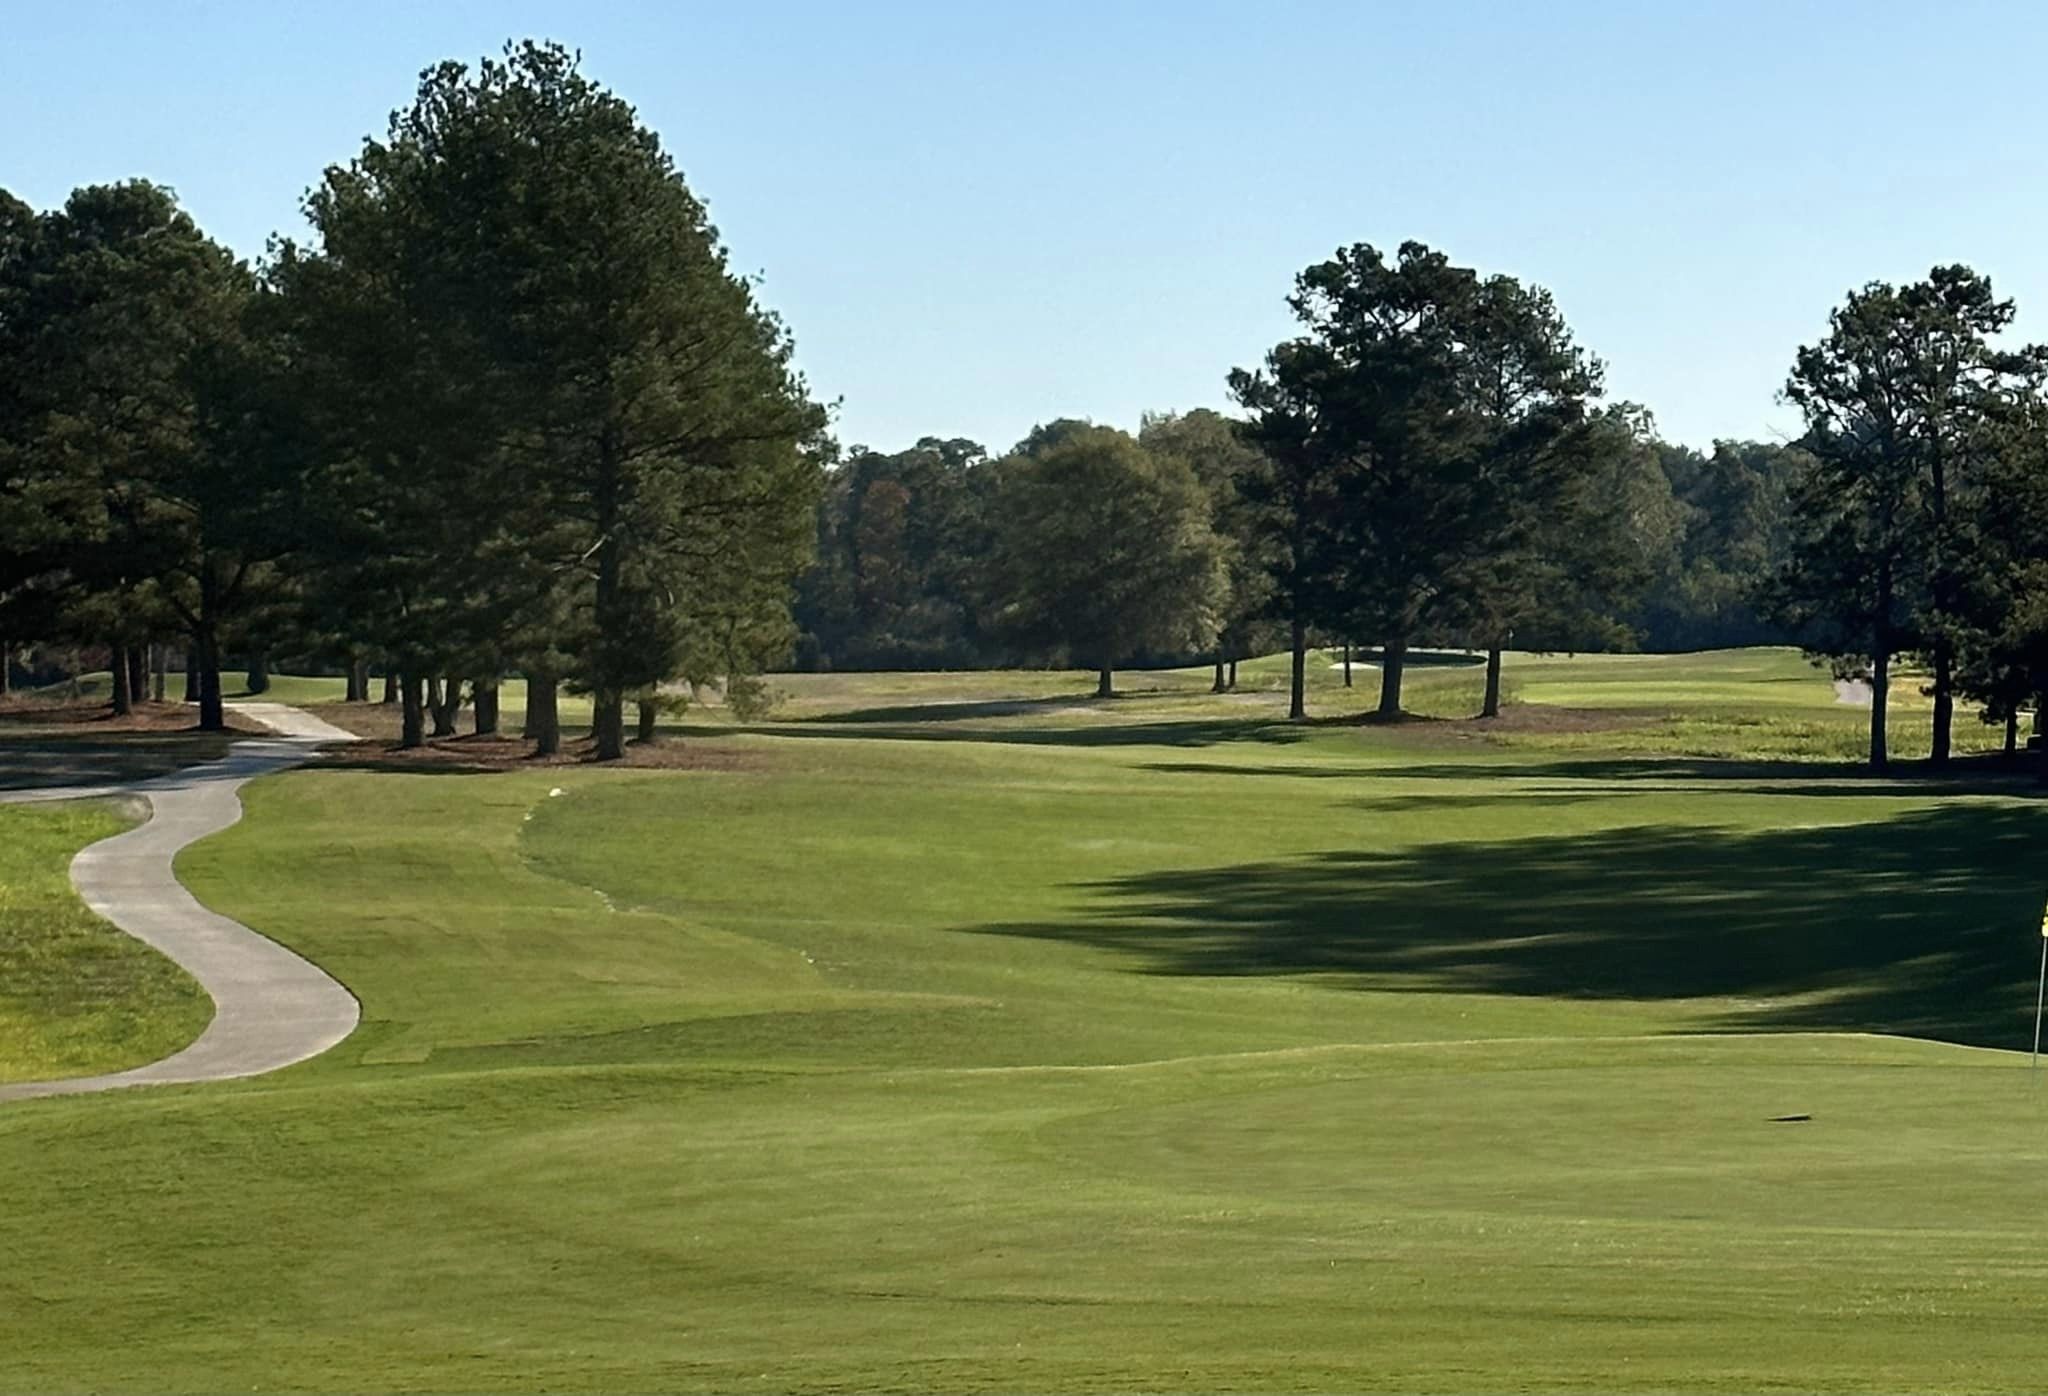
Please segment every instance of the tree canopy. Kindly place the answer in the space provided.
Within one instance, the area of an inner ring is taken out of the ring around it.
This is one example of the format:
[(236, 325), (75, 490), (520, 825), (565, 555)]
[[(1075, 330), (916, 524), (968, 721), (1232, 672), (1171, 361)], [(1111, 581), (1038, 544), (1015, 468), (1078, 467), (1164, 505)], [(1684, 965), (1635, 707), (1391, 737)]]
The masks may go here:
[(1211, 528), (1211, 500), (1185, 459), (1147, 451), (1138, 441), (1113, 428), (1089, 427), (1063, 432), (1055, 442), (1023, 450), (1003, 463), (998, 478), (989, 586), (994, 624), (1025, 644), (1062, 649), (1098, 673), (1098, 693), (1111, 696), (1114, 667), (1146, 649), (1198, 648), (1213, 642), (1227, 598), (1228, 573), (1224, 545)]

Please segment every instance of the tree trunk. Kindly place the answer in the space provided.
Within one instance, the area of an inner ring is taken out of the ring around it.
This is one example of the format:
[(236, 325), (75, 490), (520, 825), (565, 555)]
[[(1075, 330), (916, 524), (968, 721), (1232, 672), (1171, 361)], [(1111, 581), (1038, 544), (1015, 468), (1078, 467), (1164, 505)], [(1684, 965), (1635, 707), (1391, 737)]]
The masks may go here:
[(129, 670), (129, 685), (132, 702), (146, 701), (149, 689), (149, 647), (145, 645), (129, 646), (127, 659)]
[(481, 737), (498, 734), (500, 722), (500, 681), (495, 677), (473, 680), (473, 708), (475, 733)]
[(1226, 663), (1219, 655), (1214, 662), (1214, 674), (1211, 692), (1220, 694), (1226, 691)]
[(597, 690), (592, 693), (594, 758), (601, 761), (616, 760), (622, 758), (624, 742), (623, 695), (616, 690)]
[(528, 672), (526, 687), (527, 694), (523, 736), (535, 742), (535, 754), (541, 756), (553, 755), (560, 750), (559, 696), (558, 681), (554, 675)]
[(351, 656), (346, 664), (344, 701), (348, 703), (359, 703), (367, 700), (367, 669), (365, 663)]
[(620, 650), (630, 642), (635, 621), (624, 589), (621, 519), (624, 508), (623, 466), (617, 433), (609, 427), (599, 435), (591, 500), (597, 536), (592, 607), (596, 630), (592, 683), (592, 733), (595, 760), (610, 761), (622, 758), (624, 743), (623, 696), (619, 671)]
[(1937, 643), (1934, 656), (1935, 665), (1933, 703), (1933, 724), (1929, 763), (1937, 768), (1947, 766), (1951, 754), (1953, 713), (1953, 661), (1950, 644), (1944, 640)]
[(0, 698), (11, 697), (11, 664), (12, 646), (10, 642), (0, 639)]
[(1348, 689), (1353, 687), (1353, 648), (1350, 642), (1346, 641), (1343, 646), (1343, 686)]
[(1228, 688), (1234, 692), (1238, 682), (1238, 660), (1232, 659), (1229, 664)]
[(384, 704), (395, 704), (399, 701), (397, 676), (392, 667), (387, 662), (382, 679), (382, 688), (380, 702)]
[(199, 671), (197, 678), (200, 729), (208, 731), (226, 731), (222, 689), (220, 680), (218, 639), (210, 627), (204, 627), (197, 637), (193, 652), (188, 655), (188, 667), (192, 662), (195, 654)]
[(252, 659), (248, 672), (246, 686), (249, 693), (259, 695), (268, 691), (271, 685), (269, 655), (265, 652), (259, 652)]
[(1499, 717), (1502, 658), (1502, 649), (1497, 645), (1489, 648), (1486, 667), (1485, 686), (1481, 717), (1490, 719)]
[(1888, 756), (1886, 743), (1889, 673), (1889, 654), (1881, 652), (1873, 656), (1871, 683), (1872, 693), (1869, 746), (1869, 763), (1873, 769), (1882, 770), (1887, 766)]
[(2017, 747), (2019, 720), (2017, 704), (2014, 704), (2005, 716), (2004, 743), (2004, 754), (2008, 759), (2016, 755)]
[(1377, 711), (1380, 717), (1390, 719), (1399, 717), (1401, 713), (1401, 691), (1407, 643), (1404, 638), (1388, 640), (1383, 649), (1381, 692)]
[(1306, 627), (1302, 617), (1297, 613), (1291, 620), (1291, 672), (1289, 721), (1302, 721), (1306, 719), (1305, 696), (1306, 661)]
[(456, 721), (461, 705), (461, 679), (453, 677), (444, 680), (434, 679), (431, 694), (432, 735), (436, 738), (451, 737), (457, 734)]
[(1097, 698), (1109, 698), (1114, 696), (1113, 677), (1113, 668), (1108, 665), (1103, 665), (1098, 668), (1098, 685), (1096, 693)]
[(401, 705), (402, 711), (400, 748), (416, 748), (424, 745), (425, 704), (424, 681), (416, 673), (408, 671), (400, 676)]
[(132, 670), (129, 661), (129, 651), (127, 645), (117, 642), (110, 646), (109, 668), (111, 683), (111, 703), (113, 715), (124, 716), (131, 714), (133, 709)]
[(151, 680), (150, 684), (152, 701), (161, 704), (166, 698), (168, 654), (168, 646), (157, 642), (150, 647)]
[(650, 699), (640, 699), (637, 704), (637, 740), (643, 744), (651, 744), (657, 740), (657, 726), (658, 710), (654, 701)]
[(199, 702), (201, 696), (198, 675), (198, 666), (197, 649), (196, 644), (187, 644), (184, 655), (184, 663), (182, 679), (182, 701), (189, 704)]

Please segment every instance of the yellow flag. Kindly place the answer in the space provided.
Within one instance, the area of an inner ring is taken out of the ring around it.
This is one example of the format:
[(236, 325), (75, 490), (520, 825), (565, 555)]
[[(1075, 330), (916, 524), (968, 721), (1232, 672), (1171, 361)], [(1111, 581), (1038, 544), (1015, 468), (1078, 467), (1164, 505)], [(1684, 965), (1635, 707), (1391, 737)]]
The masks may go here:
[(2048, 910), (2044, 910), (2041, 932), (2044, 939), (2048, 939)]

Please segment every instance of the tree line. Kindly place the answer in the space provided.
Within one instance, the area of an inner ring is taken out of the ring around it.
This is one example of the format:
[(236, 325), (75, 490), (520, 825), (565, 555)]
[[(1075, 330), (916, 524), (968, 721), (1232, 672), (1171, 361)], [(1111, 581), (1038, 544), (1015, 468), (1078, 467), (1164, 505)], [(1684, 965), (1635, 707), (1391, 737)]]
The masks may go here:
[[(796, 664), (803, 669), (968, 669), (1043, 661), (1046, 656), (991, 625), (984, 567), (993, 533), (994, 483), (1003, 461), (977, 441), (933, 436), (895, 453), (855, 446), (834, 466), (818, 509), (816, 560), (800, 580)], [(1781, 568), (1790, 553), (1789, 489), (1804, 456), (1795, 444), (1726, 440), (1706, 452), (1647, 436), (1617, 466), (1648, 581), (1638, 592), (1612, 595), (1602, 627), (1528, 639), (1588, 647), (1605, 643), (1663, 652), (1796, 642), (1797, 629), (1775, 614), (1755, 583)], [(1214, 410), (1148, 415), (1135, 435), (1140, 445), (1182, 454), (1209, 488), (1226, 536), (1243, 537), (1247, 501), (1237, 479), (1259, 464), (1258, 453), (1237, 439), (1238, 423)], [(1220, 635), (1216, 650), (1241, 656), (1281, 649), (1285, 638), (1251, 608), (1235, 631)], [(1240, 548), (1232, 553), (1234, 592), (1248, 596), (1259, 586), (1257, 553)], [(1438, 628), (1428, 634), (1433, 643), (1462, 644), (1458, 631)], [(1183, 648), (1146, 657), (1184, 662), (1203, 655)], [(1316, 632), (1321, 643), (1339, 645), (1346, 636)]]
[[(2048, 699), (2048, 349), (2002, 343), (2016, 312), (1980, 272), (1948, 265), (1905, 287), (1876, 281), (1848, 295), (1817, 342), (1798, 350), (1782, 396), (1804, 419), (1793, 441), (1721, 441), (1705, 453), (1657, 440), (1642, 408), (1601, 401), (1601, 365), (1577, 345), (1549, 293), (1505, 276), (1482, 277), (1416, 242), (1390, 256), (1361, 243), (1301, 273), (1290, 302), (1302, 331), (1229, 379), (1241, 419), (1206, 410), (1148, 417), (1134, 438), (1083, 423), (1053, 422), (998, 459), (973, 442), (933, 437), (892, 455), (857, 448), (833, 473), (819, 508), (819, 557), (799, 592), (800, 661), (814, 667), (967, 666), (1062, 654), (1103, 670), (1134, 655), (1213, 658), (1218, 690), (1232, 686), (1235, 659), (1279, 649), (1292, 651), (1291, 715), (1304, 716), (1308, 648), (1365, 638), (1380, 646), (1382, 716), (1399, 714), (1405, 651), (1417, 642), (1478, 648), (1489, 655), (1484, 714), (1497, 713), (1502, 649), (1699, 648), (1788, 642), (1871, 686), (1869, 763), (1888, 762), (1888, 695), (1902, 663), (1933, 701), (1929, 761), (1950, 760), (1957, 703), (1973, 703), (2016, 750), (2021, 718)], [(1115, 606), (1116, 628), (1087, 613), (1088, 577), (1154, 587)], [(1099, 457), (1090, 471), (1061, 458), (1077, 450)]]
[(788, 645), (787, 591), (805, 561), (826, 458), (825, 416), (790, 365), (790, 337), (730, 266), (715, 229), (655, 135), (558, 46), (527, 43), (475, 68), (448, 62), (424, 73), (414, 101), (348, 163), (329, 168), (305, 198), (308, 241), (276, 240), (254, 269), (206, 237), (167, 190), (141, 181), (84, 188), (47, 213), (0, 196), (0, 633), (109, 647), (116, 708), (134, 701), (143, 653), (181, 639), (204, 727), (220, 728), (223, 648), (318, 656), (349, 674), (349, 697), (365, 698), (373, 665), (389, 676), (408, 745), (449, 730), (466, 695), (481, 731), (495, 730), (501, 676), (527, 679), (526, 735), (545, 753), (561, 742), (557, 692), (566, 685), (591, 695), (597, 756), (622, 753), (625, 704), (638, 701), (645, 729), (676, 679), (730, 679), (733, 698)]
[(1285, 648), (1293, 653), (1291, 712), (1305, 714), (1307, 652), (1315, 645), (1367, 640), (1379, 646), (1382, 714), (1399, 713), (1406, 649), (1420, 643), (1466, 645), (1489, 653), (1484, 714), (1498, 713), (1500, 652), (1511, 643), (1527, 648), (1691, 647), (1785, 641), (1789, 633), (1751, 585), (1788, 554), (1785, 502), (1799, 452), (1786, 446), (1724, 442), (1707, 455), (1657, 441), (1640, 407), (1601, 402), (1602, 366), (1578, 345), (1549, 293), (1506, 276), (1483, 277), (1414, 242), (1390, 257), (1362, 244), (1302, 273), (1291, 302), (1303, 331), (1229, 379), (1243, 418), (1205, 410), (1148, 416), (1134, 437), (1078, 421), (1048, 423), (1000, 458), (971, 441), (933, 437), (891, 455), (856, 447), (833, 473), (819, 510), (819, 558), (800, 585), (800, 663), (810, 667), (962, 667), (1064, 656), (1102, 671), (1136, 657), (1211, 658), (1218, 690), (1233, 686), (1236, 660)]
[(1498, 713), (1503, 650), (1796, 643), (1873, 683), (1871, 761), (1884, 762), (1888, 679), (1902, 662), (1925, 670), (1934, 705), (1933, 760), (1946, 760), (1959, 699), (2016, 731), (2048, 686), (2047, 350), (2001, 346), (2014, 309), (1967, 267), (1855, 291), (1794, 363), (1784, 396), (1805, 418), (1798, 440), (1689, 449), (1658, 440), (1646, 410), (1604, 398), (1604, 373), (1543, 287), (1462, 267), (1424, 244), (1346, 246), (1294, 279), (1295, 333), (1226, 379), (1237, 410), (1151, 414), (1131, 433), (1071, 418), (1044, 423), (1005, 453), (935, 435), (904, 451), (839, 450), (793, 361), (788, 331), (758, 300), (656, 135), (558, 45), (524, 43), (497, 61), (429, 68), (411, 104), (307, 192), (305, 241), (277, 238), (252, 266), (206, 237), (168, 190), (142, 181), (86, 188), (41, 213), (0, 191), (0, 636), (105, 650), (117, 710), (136, 702), (178, 647), (203, 727), (223, 726), (221, 666), (284, 654), (342, 671), (355, 701), (381, 672), (408, 745), (451, 733), (463, 705), (494, 732), (503, 677), (526, 680), (525, 734), (543, 754), (560, 747), (559, 693), (588, 693), (598, 757), (622, 754), (629, 703), (646, 738), (682, 682), (718, 681), (744, 712), (769, 667), (939, 667), (1062, 662), (1093, 668), (1104, 696), (1131, 662), (1204, 656), (1226, 690), (1244, 657), (1291, 653), (1290, 715), (1307, 715), (1307, 654), (1326, 642), (1376, 646), (1382, 717), (1398, 717), (1409, 650), (1450, 643), (1488, 655), (1483, 715)]

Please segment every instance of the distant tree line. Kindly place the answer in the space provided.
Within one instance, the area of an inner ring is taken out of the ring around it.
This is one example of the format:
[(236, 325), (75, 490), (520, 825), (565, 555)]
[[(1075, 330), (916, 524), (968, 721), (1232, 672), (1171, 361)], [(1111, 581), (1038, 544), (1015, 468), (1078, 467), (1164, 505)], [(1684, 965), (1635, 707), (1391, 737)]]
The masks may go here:
[(789, 336), (728, 265), (714, 228), (653, 134), (557, 46), (524, 43), (474, 69), (446, 63), (423, 74), (416, 99), (348, 164), (330, 168), (305, 199), (311, 242), (278, 241), (253, 269), (207, 238), (165, 189), (141, 182), (78, 189), (62, 208), (39, 213), (0, 195), (0, 636), (106, 647), (117, 710), (135, 701), (147, 656), (179, 643), (205, 727), (223, 726), (220, 668), (229, 649), (253, 657), (256, 688), (268, 653), (314, 657), (346, 673), (350, 698), (367, 699), (371, 669), (384, 672), (408, 745), (450, 732), (466, 695), (480, 731), (495, 731), (501, 676), (527, 679), (526, 735), (545, 753), (561, 742), (556, 693), (566, 684), (591, 695), (597, 756), (621, 754), (629, 701), (646, 736), (673, 680), (722, 678), (743, 706), (757, 672), (787, 653), (790, 587), (807, 559), (826, 455), (825, 417), (791, 367)]
[(1577, 346), (1549, 294), (1506, 277), (1483, 278), (1416, 243), (1391, 258), (1362, 245), (1302, 273), (1292, 302), (1304, 332), (1230, 380), (1244, 419), (1205, 409), (1147, 417), (1135, 437), (1077, 421), (1049, 422), (1001, 457), (973, 442), (930, 437), (897, 454), (855, 448), (834, 470), (819, 507), (817, 561), (801, 583), (799, 663), (812, 668), (962, 667), (1062, 659), (1098, 669), (1106, 693), (1114, 665), (1137, 658), (1211, 658), (1219, 690), (1233, 685), (1236, 660), (1282, 648), (1294, 653), (1293, 712), (1306, 712), (1305, 658), (1311, 645), (1361, 641), (1381, 647), (1381, 712), (1397, 714), (1408, 646), (1473, 645), (1491, 656), (1484, 713), (1497, 713), (1502, 648), (1708, 647), (1786, 641), (1792, 632), (1756, 591), (1789, 554), (1788, 493), (1800, 454), (1787, 446), (1724, 442), (1707, 455), (1656, 441), (1641, 408), (1600, 402), (1601, 366)]

